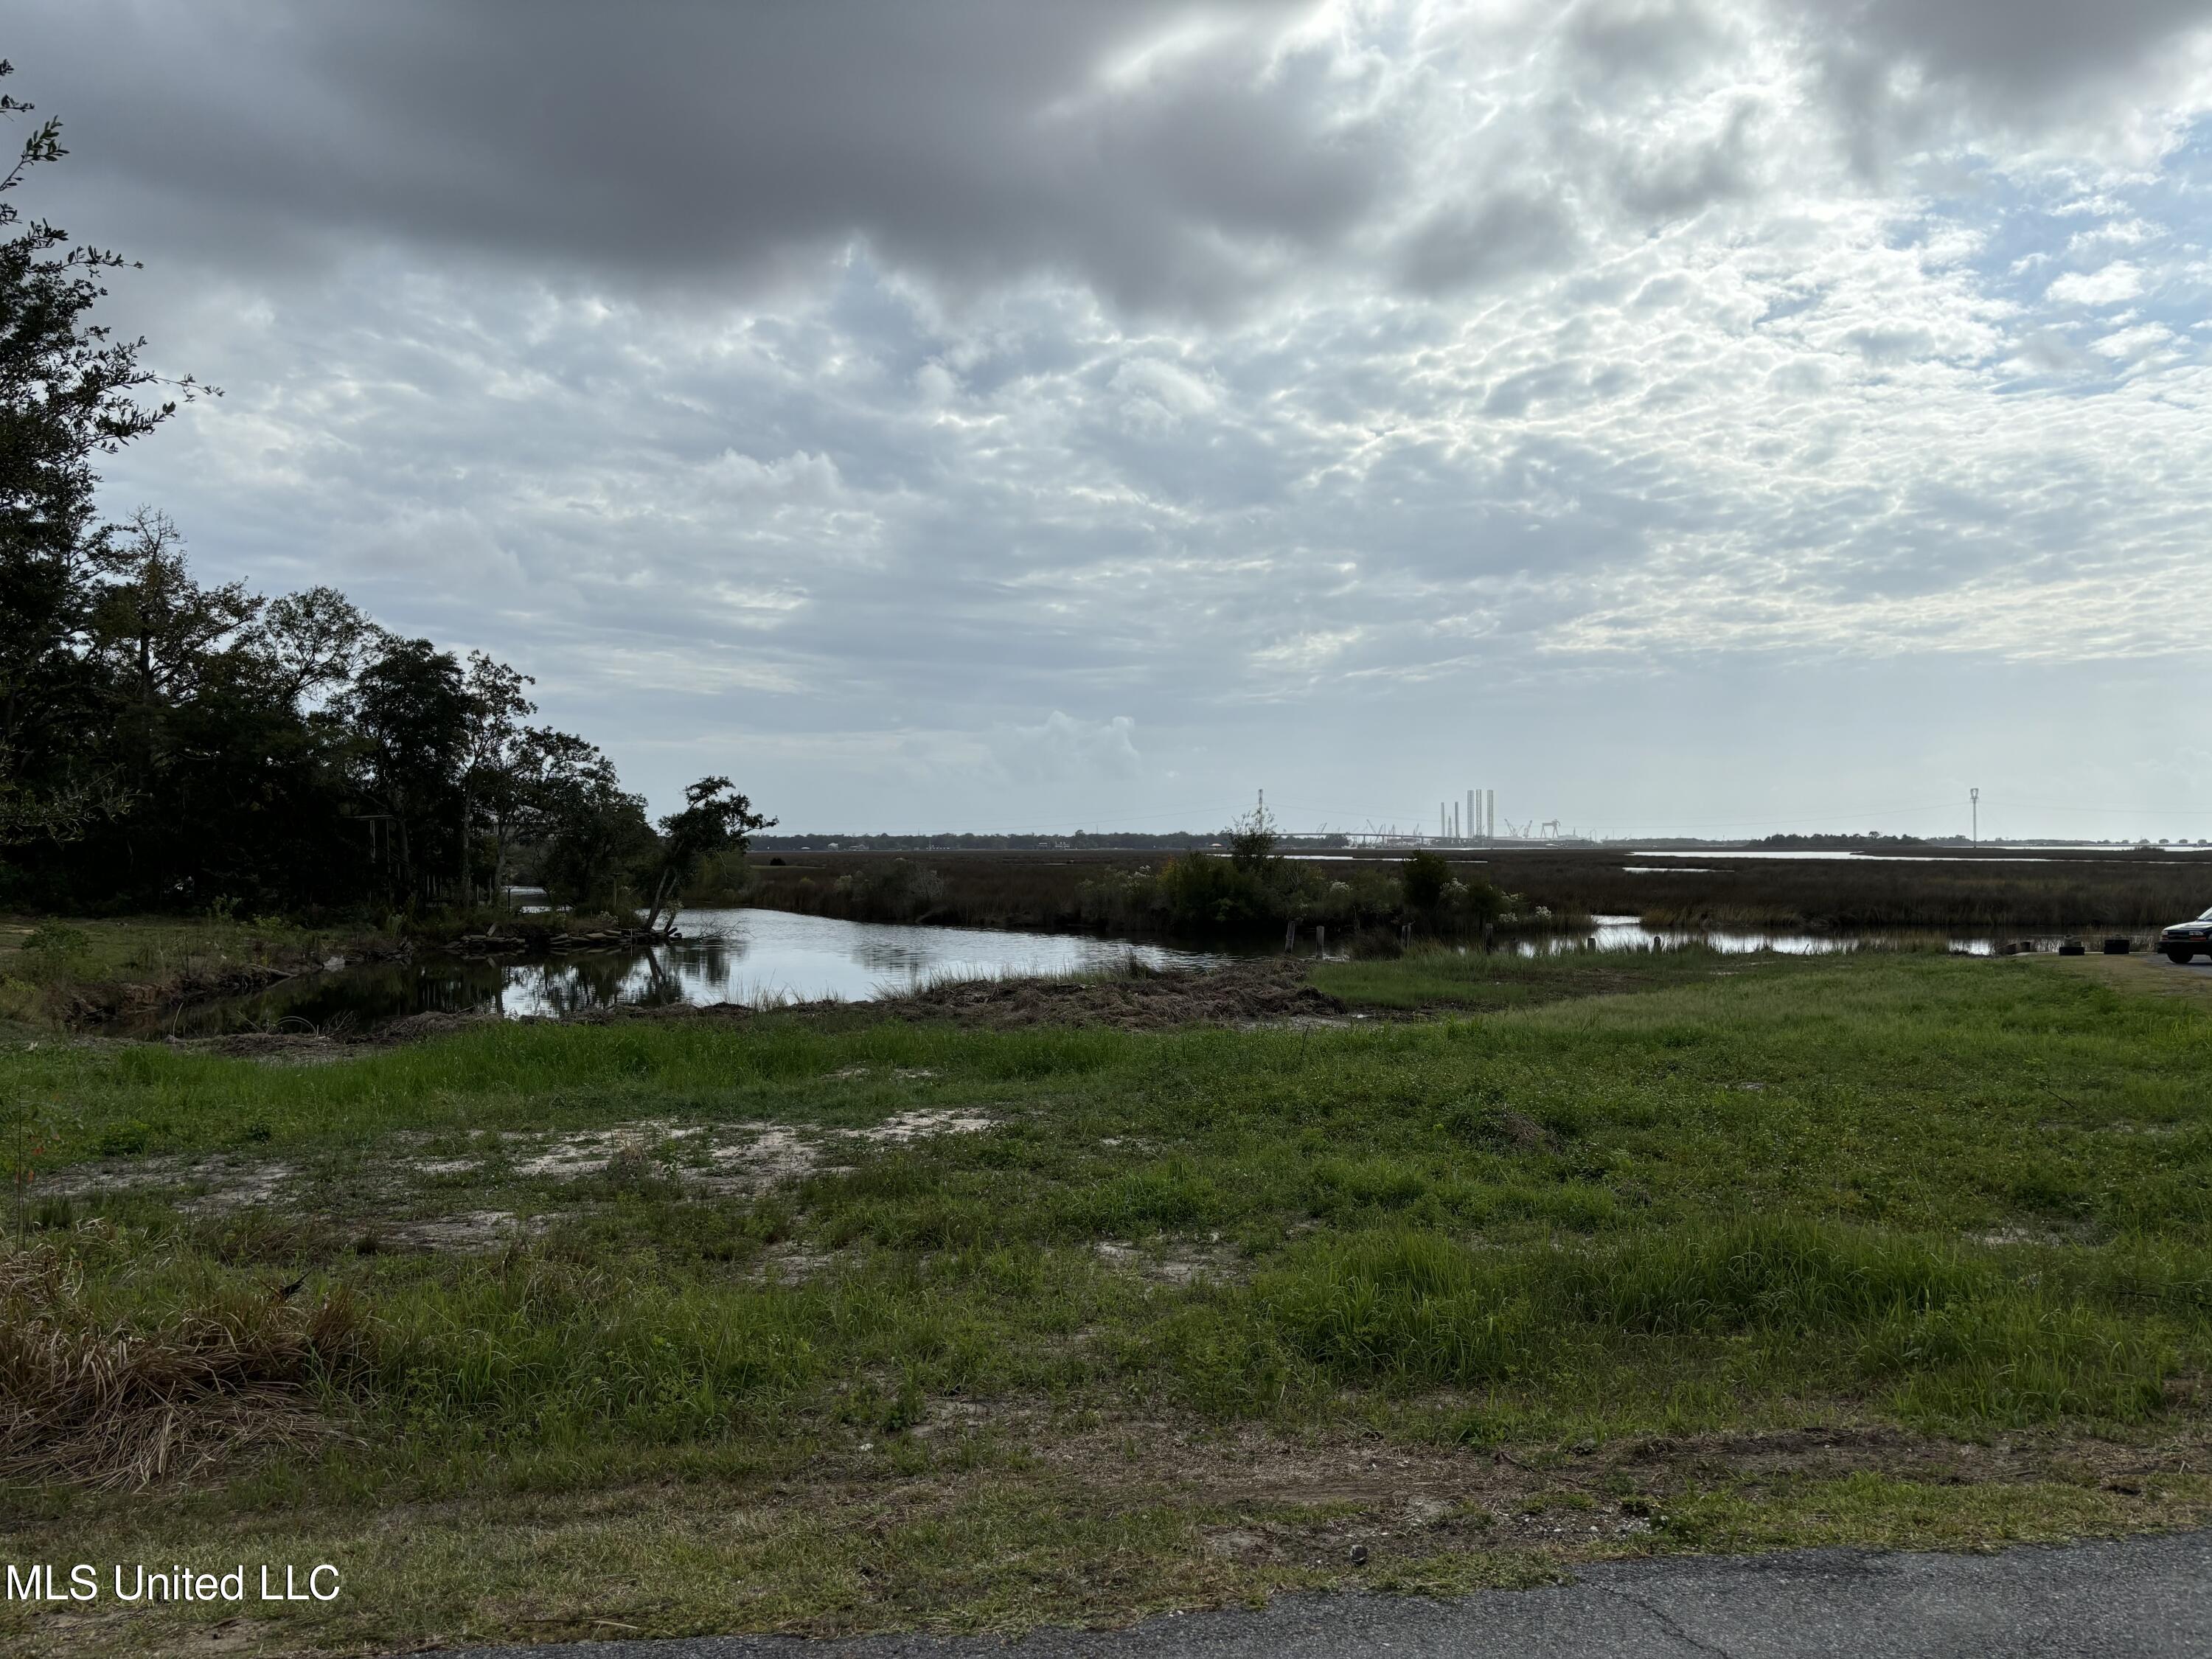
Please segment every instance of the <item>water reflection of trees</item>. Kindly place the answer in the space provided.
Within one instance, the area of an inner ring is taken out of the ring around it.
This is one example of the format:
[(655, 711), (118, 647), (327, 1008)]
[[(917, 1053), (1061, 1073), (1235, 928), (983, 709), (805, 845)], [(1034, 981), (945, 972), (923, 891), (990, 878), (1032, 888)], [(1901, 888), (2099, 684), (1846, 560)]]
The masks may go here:
[[(259, 995), (155, 1018), (161, 1029), (208, 1031), (303, 1024), (319, 1030), (360, 1029), (415, 1013), (485, 1012), (559, 1017), (619, 1006), (743, 1000), (757, 994), (809, 999), (833, 993), (863, 996), (871, 988), (896, 991), (948, 974), (1044, 973), (1112, 965), (1133, 952), (1158, 965), (1206, 959), (1109, 940), (874, 924), (777, 915), (749, 916), (652, 950), (530, 962), (446, 959), (364, 965), (277, 987)], [(858, 968), (867, 975), (856, 988), (842, 969)]]
[(635, 957), (611, 953), (531, 965), (525, 970), (529, 977), (515, 983), (515, 1006), (502, 1011), (560, 1017), (607, 1008), (635, 999), (624, 994), (634, 975)]
[(684, 940), (653, 953), (657, 957), (665, 954), (670, 961), (670, 969), (680, 988), (678, 999), (698, 1001), (727, 1000), (734, 979), (737, 963), (745, 956), (747, 947), (742, 938), (733, 940), (717, 935)]

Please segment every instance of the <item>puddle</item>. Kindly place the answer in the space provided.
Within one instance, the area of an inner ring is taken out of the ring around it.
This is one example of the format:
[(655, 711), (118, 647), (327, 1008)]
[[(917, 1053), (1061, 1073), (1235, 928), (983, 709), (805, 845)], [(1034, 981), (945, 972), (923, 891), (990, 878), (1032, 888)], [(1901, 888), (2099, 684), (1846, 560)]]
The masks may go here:
[(1998, 954), (2014, 942), (2025, 940), (2039, 952), (2055, 952), (2063, 937), (2056, 934), (2031, 938), (2014, 933), (2001, 937), (1935, 929), (1896, 929), (1856, 932), (1650, 926), (1633, 915), (1598, 915), (1583, 931), (1518, 940), (1513, 947), (1522, 957), (1551, 956), (1581, 951), (1637, 951), (1699, 945), (1727, 955), (1771, 952), (1790, 955), (1837, 954), (1867, 949), (1931, 949), (1983, 957)]

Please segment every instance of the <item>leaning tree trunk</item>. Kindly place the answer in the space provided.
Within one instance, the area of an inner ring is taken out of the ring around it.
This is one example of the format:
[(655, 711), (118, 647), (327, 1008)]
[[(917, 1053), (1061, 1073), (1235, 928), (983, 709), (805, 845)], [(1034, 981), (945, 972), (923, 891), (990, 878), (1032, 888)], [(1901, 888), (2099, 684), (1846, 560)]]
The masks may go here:
[(664, 907), (671, 908), (671, 921), (672, 924), (672, 900), (678, 896), (676, 890), (678, 885), (675, 872), (664, 872), (657, 885), (646, 922), (647, 932), (651, 934), (658, 932), (660, 915)]

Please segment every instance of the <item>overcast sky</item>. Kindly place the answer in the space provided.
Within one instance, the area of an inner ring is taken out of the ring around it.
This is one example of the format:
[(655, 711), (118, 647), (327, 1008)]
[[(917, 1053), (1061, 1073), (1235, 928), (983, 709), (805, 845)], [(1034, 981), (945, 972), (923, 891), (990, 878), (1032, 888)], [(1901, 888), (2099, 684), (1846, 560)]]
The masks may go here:
[(1440, 797), (1494, 787), (1500, 815), (1620, 834), (1844, 828), (1963, 833), (1976, 785), (1985, 835), (2212, 835), (2212, 0), (1482, 0), (1478, 4), (1153, 0), (16, 0), (0, 47), (73, 153), (24, 192), (25, 209), (143, 260), (109, 303), (159, 368), (226, 387), (107, 468), (110, 504), (167, 509), (204, 573), (279, 589), (334, 582), (391, 627), (495, 653), (536, 676), (544, 714), (600, 742), (664, 811), (691, 776), (727, 771), (790, 829), (1214, 828), (1261, 788), (1294, 828), (1433, 822)]

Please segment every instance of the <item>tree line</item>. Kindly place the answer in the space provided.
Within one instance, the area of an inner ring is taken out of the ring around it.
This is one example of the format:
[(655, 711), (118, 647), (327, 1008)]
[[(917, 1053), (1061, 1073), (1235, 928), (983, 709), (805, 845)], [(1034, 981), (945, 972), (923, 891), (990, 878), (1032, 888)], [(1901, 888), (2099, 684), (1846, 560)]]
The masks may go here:
[[(35, 125), (0, 185), (0, 904), (42, 908), (131, 906), (272, 911), (477, 905), (526, 876), (573, 905), (647, 907), (648, 926), (671, 912), (699, 860), (767, 823), (724, 777), (702, 778), (657, 829), (602, 750), (581, 737), (532, 723), (532, 678), (478, 650), (465, 655), (386, 630), (329, 586), (272, 597), (195, 578), (173, 524), (152, 510), (111, 523), (99, 511), (97, 459), (153, 432), (184, 403), (215, 389), (158, 378), (138, 362), (143, 340), (119, 339), (92, 317), (108, 274), (130, 262), (21, 215), (10, 197), (32, 168), (64, 155), (52, 120)], [(21, 119), (32, 106), (0, 94), (0, 115)]]

